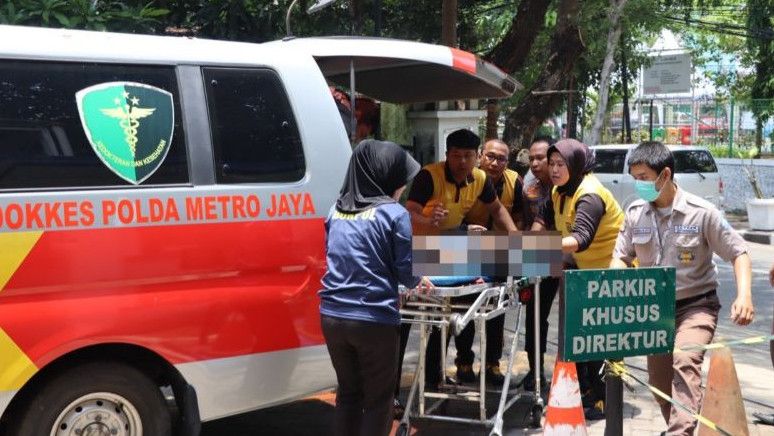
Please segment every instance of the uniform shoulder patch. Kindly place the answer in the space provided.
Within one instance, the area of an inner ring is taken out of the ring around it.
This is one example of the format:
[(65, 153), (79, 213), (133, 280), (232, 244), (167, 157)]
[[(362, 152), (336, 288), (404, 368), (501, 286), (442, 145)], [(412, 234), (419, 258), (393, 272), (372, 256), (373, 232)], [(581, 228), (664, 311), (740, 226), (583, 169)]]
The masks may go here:
[(638, 199), (630, 203), (628, 207), (627, 205), (626, 212), (628, 212), (636, 208), (640, 208), (647, 204), (644, 200), (640, 199)]
[(701, 207), (707, 209), (717, 209), (717, 207), (712, 203), (696, 195), (688, 193), (690, 195), (685, 195), (686, 202), (691, 204), (695, 206)]

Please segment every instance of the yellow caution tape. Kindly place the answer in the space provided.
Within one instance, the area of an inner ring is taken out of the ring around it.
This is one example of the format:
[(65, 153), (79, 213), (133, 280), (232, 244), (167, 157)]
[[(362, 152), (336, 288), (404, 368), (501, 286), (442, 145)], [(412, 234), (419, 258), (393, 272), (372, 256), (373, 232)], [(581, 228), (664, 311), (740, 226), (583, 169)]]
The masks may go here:
[(668, 395), (659, 389), (641, 380), (629, 372), (621, 361), (606, 361), (609, 374), (622, 378), (627, 377), (632, 379), (642, 385), (646, 387), (659, 397), (690, 414), (692, 417), (702, 424), (711, 429), (726, 436), (734, 436), (727, 431), (723, 429), (713, 422), (690, 409), (690, 408), (678, 402)]
[(757, 344), (774, 340), (774, 335), (763, 335), (725, 342), (717, 342), (704, 345), (692, 345), (678, 348), (674, 348), (674, 352), (702, 351), (734, 346), (739, 345)]

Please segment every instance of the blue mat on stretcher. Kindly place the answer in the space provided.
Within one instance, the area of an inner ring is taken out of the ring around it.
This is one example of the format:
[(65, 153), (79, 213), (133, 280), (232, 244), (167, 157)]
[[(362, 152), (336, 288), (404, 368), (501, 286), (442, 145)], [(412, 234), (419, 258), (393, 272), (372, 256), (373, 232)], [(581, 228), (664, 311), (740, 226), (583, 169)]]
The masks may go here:
[(488, 277), (474, 276), (432, 276), (428, 278), (435, 286), (442, 287), (450, 287), (463, 286), (473, 284), (481, 277), (485, 282), (492, 282), (492, 278)]

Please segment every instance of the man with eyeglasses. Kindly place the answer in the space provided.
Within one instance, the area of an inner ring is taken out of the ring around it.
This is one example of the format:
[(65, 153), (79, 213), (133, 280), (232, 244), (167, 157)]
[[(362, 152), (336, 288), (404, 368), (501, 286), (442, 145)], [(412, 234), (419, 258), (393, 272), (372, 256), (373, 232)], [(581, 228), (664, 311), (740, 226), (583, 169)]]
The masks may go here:
[[(521, 228), (522, 192), (522, 180), (517, 172), (507, 168), (510, 151), (506, 143), (498, 139), (491, 139), (484, 144), (479, 153), (479, 168), (485, 172), (487, 176), (492, 182), (499, 200), (513, 219), (517, 228)], [(496, 386), (502, 384), (504, 380), (500, 367), (500, 359), (502, 355), (503, 342), (504, 314), (486, 322), (486, 352), (485, 361), (486, 381)], [(458, 378), (465, 374), (469, 380), (473, 375), (472, 366), (475, 356), (472, 350), (475, 330), (471, 328), (466, 328), (456, 337)], [(465, 217), (468, 230), (505, 230), (494, 221), (483, 201), (477, 201)]]
[[(509, 211), (499, 200), (491, 178), (486, 172), (476, 167), (480, 137), (465, 128), (452, 132), (446, 139), (446, 161), (426, 165), (415, 177), (405, 206), (411, 215), (414, 234), (431, 234), (439, 231), (464, 228), (464, 222), (475, 203), (479, 200), (497, 228), (510, 231), (517, 231)], [(472, 370), (472, 359), (466, 359), (473, 353), (469, 349), (472, 345), (474, 330), (471, 322), (456, 340), (458, 355), (457, 363), (458, 367), (457, 374), (458, 382), (474, 382), (476, 378)], [(440, 371), (434, 369), (440, 368), (440, 335), (437, 329), (433, 329), (428, 343), (427, 352), (428, 369), (425, 373), (427, 386), (436, 386), (440, 381)], [(408, 338), (408, 329), (404, 328), (401, 346), (405, 349), (404, 340)], [(465, 334), (470, 335), (470, 346), (465, 342), (467, 338)], [(460, 360), (461, 355), (466, 357)]]

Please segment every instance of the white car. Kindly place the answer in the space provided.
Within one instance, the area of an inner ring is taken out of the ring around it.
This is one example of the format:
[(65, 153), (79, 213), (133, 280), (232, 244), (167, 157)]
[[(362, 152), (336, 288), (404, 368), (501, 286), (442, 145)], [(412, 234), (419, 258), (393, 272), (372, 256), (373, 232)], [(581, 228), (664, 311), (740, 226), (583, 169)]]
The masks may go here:
[[(710, 152), (704, 147), (697, 146), (667, 145), (674, 155), (675, 163), (675, 181), (682, 188), (709, 201), (722, 210), (723, 194), (723, 183), (716, 164)], [(629, 154), (636, 144), (610, 144), (589, 147), (595, 152), (596, 163), (594, 172), (602, 184), (609, 189), (625, 211), (630, 203), (638, 198), (634, 188), (634, 180), (629, 173), (629, 167), (627, 163)]]

